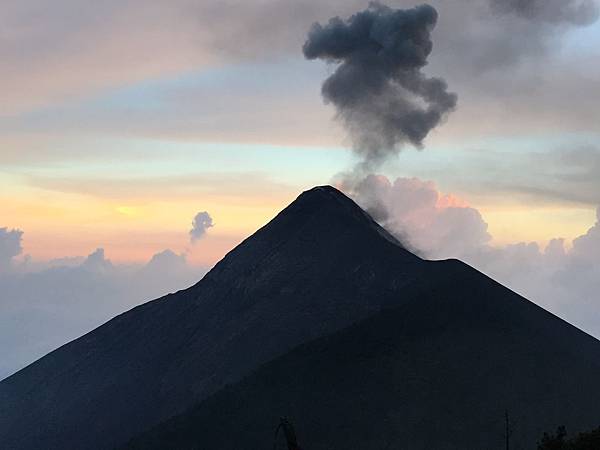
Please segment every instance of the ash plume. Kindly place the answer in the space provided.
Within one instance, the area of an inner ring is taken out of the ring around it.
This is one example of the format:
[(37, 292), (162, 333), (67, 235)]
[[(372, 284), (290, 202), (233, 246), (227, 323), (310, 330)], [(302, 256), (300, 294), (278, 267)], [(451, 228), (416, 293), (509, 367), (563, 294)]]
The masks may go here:
[(432, 50), (431, 32), (436, 25), (438, 14), (434, 8), (426, 4), (409, 9), (393, 9), (373, 1), (367, 9), (353, 15), (347, 21), (335, 16), (324, 25), (315, 22), (302, 49), (306, 59), (320, 59), (338, 65), (333, 74), (326, 79), (322, 87), (323, 99), (335, 106), (338, 119), (342, 121), (352, 140), (354, 149), (363, 159), (363, 169), (371, 169), (390, 155), (398, 153), (403, 145), (409, 143), (420, 149), (426, 136), (456, 107), (457, 96), (449, 91), (444, 79), (427, 77), (422, 71)]
[(203, 211), (196, 214), (192, 222), (192, 228), (189, 232), (190, 238), (190, 242), (193, 244), (204, 236), (208, 230), (210, 228), (214, 226), (213, 219), (207, 211)]

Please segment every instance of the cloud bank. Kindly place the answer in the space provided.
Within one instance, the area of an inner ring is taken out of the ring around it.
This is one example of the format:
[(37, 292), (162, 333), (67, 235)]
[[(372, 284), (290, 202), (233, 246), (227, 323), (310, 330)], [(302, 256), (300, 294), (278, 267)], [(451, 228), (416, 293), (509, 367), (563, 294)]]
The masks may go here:
[[(168, 249), (154, 255), (146, 264), (128, 265), (115, 264), (106, 258), (103, 249), (99, 248), (85, 258), (67, 258), (41, 263), (32, 262), (29, 258), (14, 260), (18, 253), (15, 242), (19, 242), (22, 232), (8, 232), (2, 228), (0, 238), (6, 265), (0, 268), (0, 346), (3, 350), (0, 362), (0, 380), (54, 349), (102, 324), (116, 315), (144, 302), (192, 285), (202, 277), (207, 268), (189, 266), (184, 255), (178, 254)], [(9, 251), (5, 251), (7, 239), (11, 244)]]

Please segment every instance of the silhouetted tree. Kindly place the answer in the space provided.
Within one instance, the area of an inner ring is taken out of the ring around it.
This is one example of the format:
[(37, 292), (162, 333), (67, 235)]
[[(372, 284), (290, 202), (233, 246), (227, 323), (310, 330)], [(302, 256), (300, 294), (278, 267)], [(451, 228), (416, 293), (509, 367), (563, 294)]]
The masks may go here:
[(573, 439), (571, 449), (574, 450), (591, 450), (600, 449), (600, 426), (592, 431), (584, 433), (580, 433), (577, 437)]
[(565, 441), (566, 435), (566, 429), (563, 425), (557, 428), (556, 434), (552, 434), (544, 433), (540, 443), (538, 445), (538, 450), (566, 450), (570, 447), (566, 446), (569, 444)]
[(544, 433), (543, 437), (538, 445), (538, 450), (596, 450), (600, 449), (600, 427), (588, 432), (579, 433), (578, 435), (570, 439), (566, 439), (566, 430), (564, 426), (560, 426), (557, 430), (555, 434)]

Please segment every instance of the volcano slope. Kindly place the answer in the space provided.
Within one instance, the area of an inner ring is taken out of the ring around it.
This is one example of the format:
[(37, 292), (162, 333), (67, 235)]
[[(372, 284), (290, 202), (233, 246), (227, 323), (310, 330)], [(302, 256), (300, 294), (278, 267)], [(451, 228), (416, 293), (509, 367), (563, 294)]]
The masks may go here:
[[(196, 286), (137, 307), (50, 354), (0, 383), (0, 444), (8, 449), (112, 448), (151, 428), (154, 438), (143, 435), (131, 444), (151, 448), (153, 441), (162, 448), (261, 448), (270, 444), (276, 416), (283, 414), (294, 416), (308, 448), (420, 448), (492, 448), (502, 440), (502, 416), (506, 409), (514, 420), (513, 437), (529, 445), (541, 431), (563, 423), (575, 430), (596, 426), (600, 415), (596, 400), (600, 370), (600, 343), (457, 260), (426, 262), (409, 252), (346, 196), (328, 186), (308, 190), (269, 223), (227, 255)], [(173, 426), (191, 439), (179, 445), (164, 442), (164, 432), (173, 437)]]
[(21, 449), (112, 448), (151, 426), (185, 409), (228, 383), (236, 381), (263, 363), (303, 342), (328, 334), (375, 313), (384, 306), (402, 301), (404, 288), (416, 280), (427, 264), (407, 251), (347, 197), (331, 187), (319, 187), (304, 193), (270, 222), (228, 254), (196, 286), (134, 308), (89, 333), (49, 354), (0, 383), (0, 448)]
[(600, 422), (599, 388), (600, 364), (600, 343), (594, 339), (458, 261), (432, 263), (428, 275), (432, 285), (421, 289), (400, 305), (386, 310), (336, 333), (304, 344), (266, 364), (240, 382), (227, 387), (184, 413), (169, 420), (132, 440), (123, 450), (189, 449), (254, 450), (273, 448), (273, 434), (280, 417), (289, 417), (294, 421), (301, 449), (320, 450), (343, 449), (370, 450), (393, 449), (418, 450), (483, 450), (505, 448), (505, 413), (509, 417), (510, 448), (534, 450), (543, 433), (564, 425), (572, 432), (595, 428)]

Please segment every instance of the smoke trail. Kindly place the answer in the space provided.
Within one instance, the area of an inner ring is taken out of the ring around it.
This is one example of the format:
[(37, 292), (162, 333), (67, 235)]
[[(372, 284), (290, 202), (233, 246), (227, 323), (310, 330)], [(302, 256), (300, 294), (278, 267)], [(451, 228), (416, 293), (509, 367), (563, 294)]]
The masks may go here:
[(210, 228), (214, 226), (213, 219), (207, 211), (203, 211), (196, 214), (193, 220), (192, 224), (192, 228), (189, 232), (190, 238), (190, 242), (193, 244), (204, 236), (208, 230)]
[(363, 157), (362, 169), (370, 170), (390, 155), (398, 153), (404, 143), (408, 143), (420, 148), (429, 132), (441, 122), (449, 112), (456, 108), (457, 96), (448, 92), (446, 82), (440, 78), (429, 78), (422, 71), (432, 50), (431, 32), (437, 21), (437, 10), (426, 4), (408, 10), (394, 9), (373, 1), (367, 9), (355, 14), (345, 21), (335, 16), (325, 25), (314, 23), (303, 47), (304, 56), (309, 59), (321, 59), (338, 65), (334, 73), (322, 85), (322, 94), (326, 102), (330, 102), (336, 107), (338, 119), (342, 121), (353, 142), (354, 150)]

